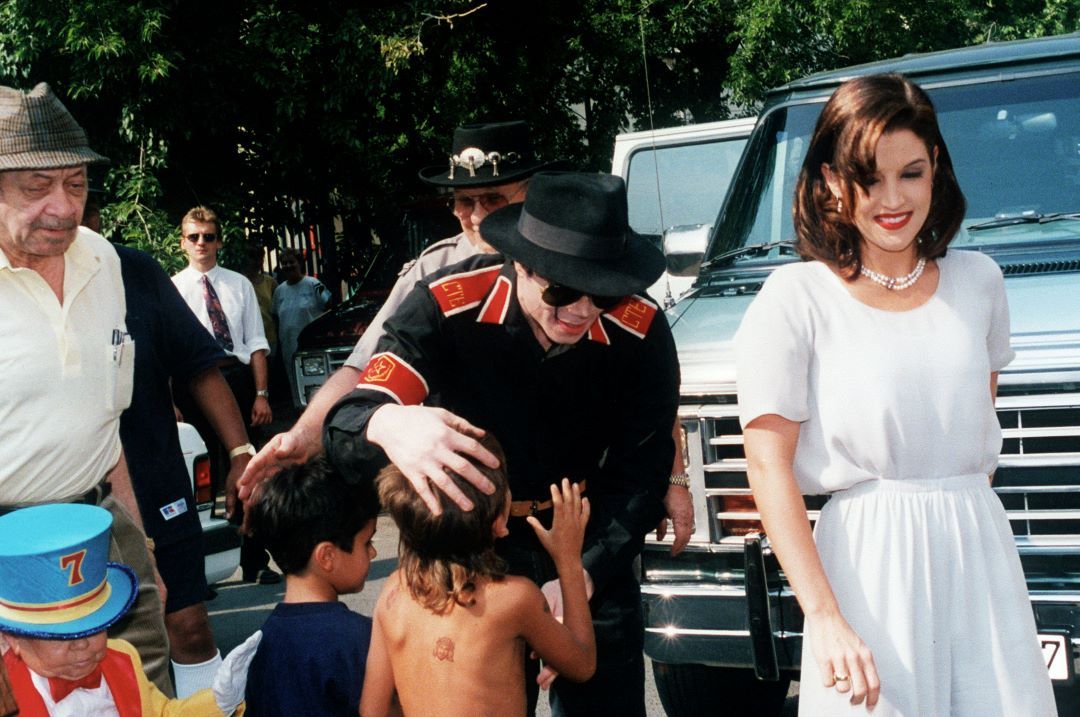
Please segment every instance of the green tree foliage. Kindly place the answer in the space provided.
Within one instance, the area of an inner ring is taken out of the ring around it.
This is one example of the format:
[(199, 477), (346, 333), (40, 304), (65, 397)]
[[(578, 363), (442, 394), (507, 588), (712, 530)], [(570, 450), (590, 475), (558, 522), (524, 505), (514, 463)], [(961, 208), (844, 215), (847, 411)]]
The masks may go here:
[(193, 204), (212, 204), (226, 220), (226, 262), (244, 238), (272, 246), (282, 234), (319, 229), (328, 266), (347, 278), (360, 277), (373, 253), (372, 236), (382, 236), (382, 247), (405, 244), (401, 213), (446, 217), (432, 210), (431, 191), (417, 180), (418, 168), (443, 162), (453, 127), (470, 121), (524, 118), (531, 122), (540, 154), (583, 169), (608, 170), (614, 135), (619, 131), (718, 119), (752, 111), (767, 88), (818, 69), (993, 39), (1057, 33), (1078, 29), (1078, 0), (425, 0), (349, 3), (338, 0), (93, 0), (0, 0), (0, 82), (25, 88), (47, 80), (87, 129), (96, 148), (113, 159), (106, 177), (105, 229), (112, 237), (146, 248), (171, 267), (179, 263), (178, 220)]
[(759, 102), (767, 89), (815, 72), (913, 53), (933, 51), (981, 43), (1060, 34), (1080, 30), (1080, 0), (841, 0), (757, 0), (741, 4), (733, 38), (738, 44), (731, 61), (729, 85), (738, 100), (751, 104)]

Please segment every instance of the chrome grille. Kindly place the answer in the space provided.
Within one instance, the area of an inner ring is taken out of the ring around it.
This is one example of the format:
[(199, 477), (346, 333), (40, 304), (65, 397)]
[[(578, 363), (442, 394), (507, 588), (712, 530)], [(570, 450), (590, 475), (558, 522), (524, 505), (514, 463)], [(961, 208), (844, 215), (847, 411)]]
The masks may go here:
[(1063, 545), (1075, 545), (1080, 539), (1080, 393), (1022, 395), (1020, 390), (1010, 387), (1009, 395), (1000, 397), (997, 403), (998, 417), (1002, 427), (1003, 447), (994, 485), (1010, 519), (1014, 534), (1021, 545), (1053, 547)]
[(329, 369), (329, 373), (331, 374), (343, 366), (352, 352), (352, 347), (341, 349), (331, 349), (326, 352)]
[[(1009, 395), (998, 398), (997, 408), (1003, 434), (1003, 448), (993, 486), (1005, 508), (1018, 543), (1025, 548), (1035, 549), (1074, 546), (1080, 543), (1080, 393), (1018, 395), (1022, 392), (1012, 386)], [(688, 438), (688, 457), (692, 475), (702, 475), (705, 500), (708, 506), (710, 541), (729, 542), (719, 521), (757, 519), (759, 514), (725, 511), (723, 497), (749, 495), (742, 438), (734, 396), (724, 396), (704, 404), (680, 406), (680, 416)], [(821, 501), (815, 497), (807, 497), (811, 520), (816, 518)]]

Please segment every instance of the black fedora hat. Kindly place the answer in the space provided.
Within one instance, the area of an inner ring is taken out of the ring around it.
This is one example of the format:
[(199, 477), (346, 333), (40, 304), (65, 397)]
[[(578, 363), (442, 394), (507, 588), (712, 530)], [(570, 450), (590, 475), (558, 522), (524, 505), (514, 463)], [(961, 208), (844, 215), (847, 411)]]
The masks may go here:
[(500, 252), (549, 280), (590, 294), (618, 296), (639, 292), (652, 284), (662, 272), (666, 263), (662, 254), (649, 240), (629, 228), (625, 185), (621, 177), (605, 174), (562, 172), (541, 172), (532, 178), (524, 204), (507, 205), (486, 216), (479, 228), (482, 238)]
[(527, 178), (539, 170), (553, 166), (555, 162), (540, 162), (534, 155), (528, 125), (522, 120), (509, 122), (468, 124), (458, 128), (454, 132), (451, 152), (446, 164), (427, 167), (419, 172), (420, 179), (429, 184), (446, 187), (479, 187), (503, 184)]

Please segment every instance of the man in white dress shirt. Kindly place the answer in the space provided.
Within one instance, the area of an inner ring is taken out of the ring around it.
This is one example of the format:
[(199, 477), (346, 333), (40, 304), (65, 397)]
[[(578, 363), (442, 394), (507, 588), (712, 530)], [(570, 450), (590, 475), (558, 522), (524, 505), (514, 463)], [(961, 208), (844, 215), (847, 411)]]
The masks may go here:
[[(266, 339), (257, 297), (252, 283), (244, 275), (217, 265), (217, 256), (223, 245), (219, 222), (215, 212), (203, 205), (190, 209), (181, 222), (181, 245), (189, 260), (189, 265), (171, 278), (180, 294), (207, 331), (216, 338), (229, 358), (220, 368), (238, 403), (250, 436), (254, 440), (252, 428), (268, 424), (272, 419), (268, 386), (268, 363), (269, 345)], [(177, 405), (183, 415), (198, 428), (209, 448), (216, 481), (228, 474), (228, 460), (208, 421), (182, 391), (177, 391)], [(242, 547), (241, 564), (245, 580), (265, 583), (280, 582), (280, 575), (268, 570), (266, 552), (246, 538)], [(236, 485), (225, 485), (227, 493), (234, 493)]]

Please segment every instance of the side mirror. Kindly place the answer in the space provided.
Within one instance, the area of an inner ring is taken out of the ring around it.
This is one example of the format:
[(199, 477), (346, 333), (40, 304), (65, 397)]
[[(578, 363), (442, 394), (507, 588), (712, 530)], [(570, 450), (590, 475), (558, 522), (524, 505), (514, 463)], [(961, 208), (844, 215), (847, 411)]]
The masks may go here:
[(674, 276), (687, 277), (697, 277), (707, 245), (712, 226), (708, 224), (695, 224), (671, 227), (664, 232), (662, 238), (662, 247), (666, 260), (668, 273)]

